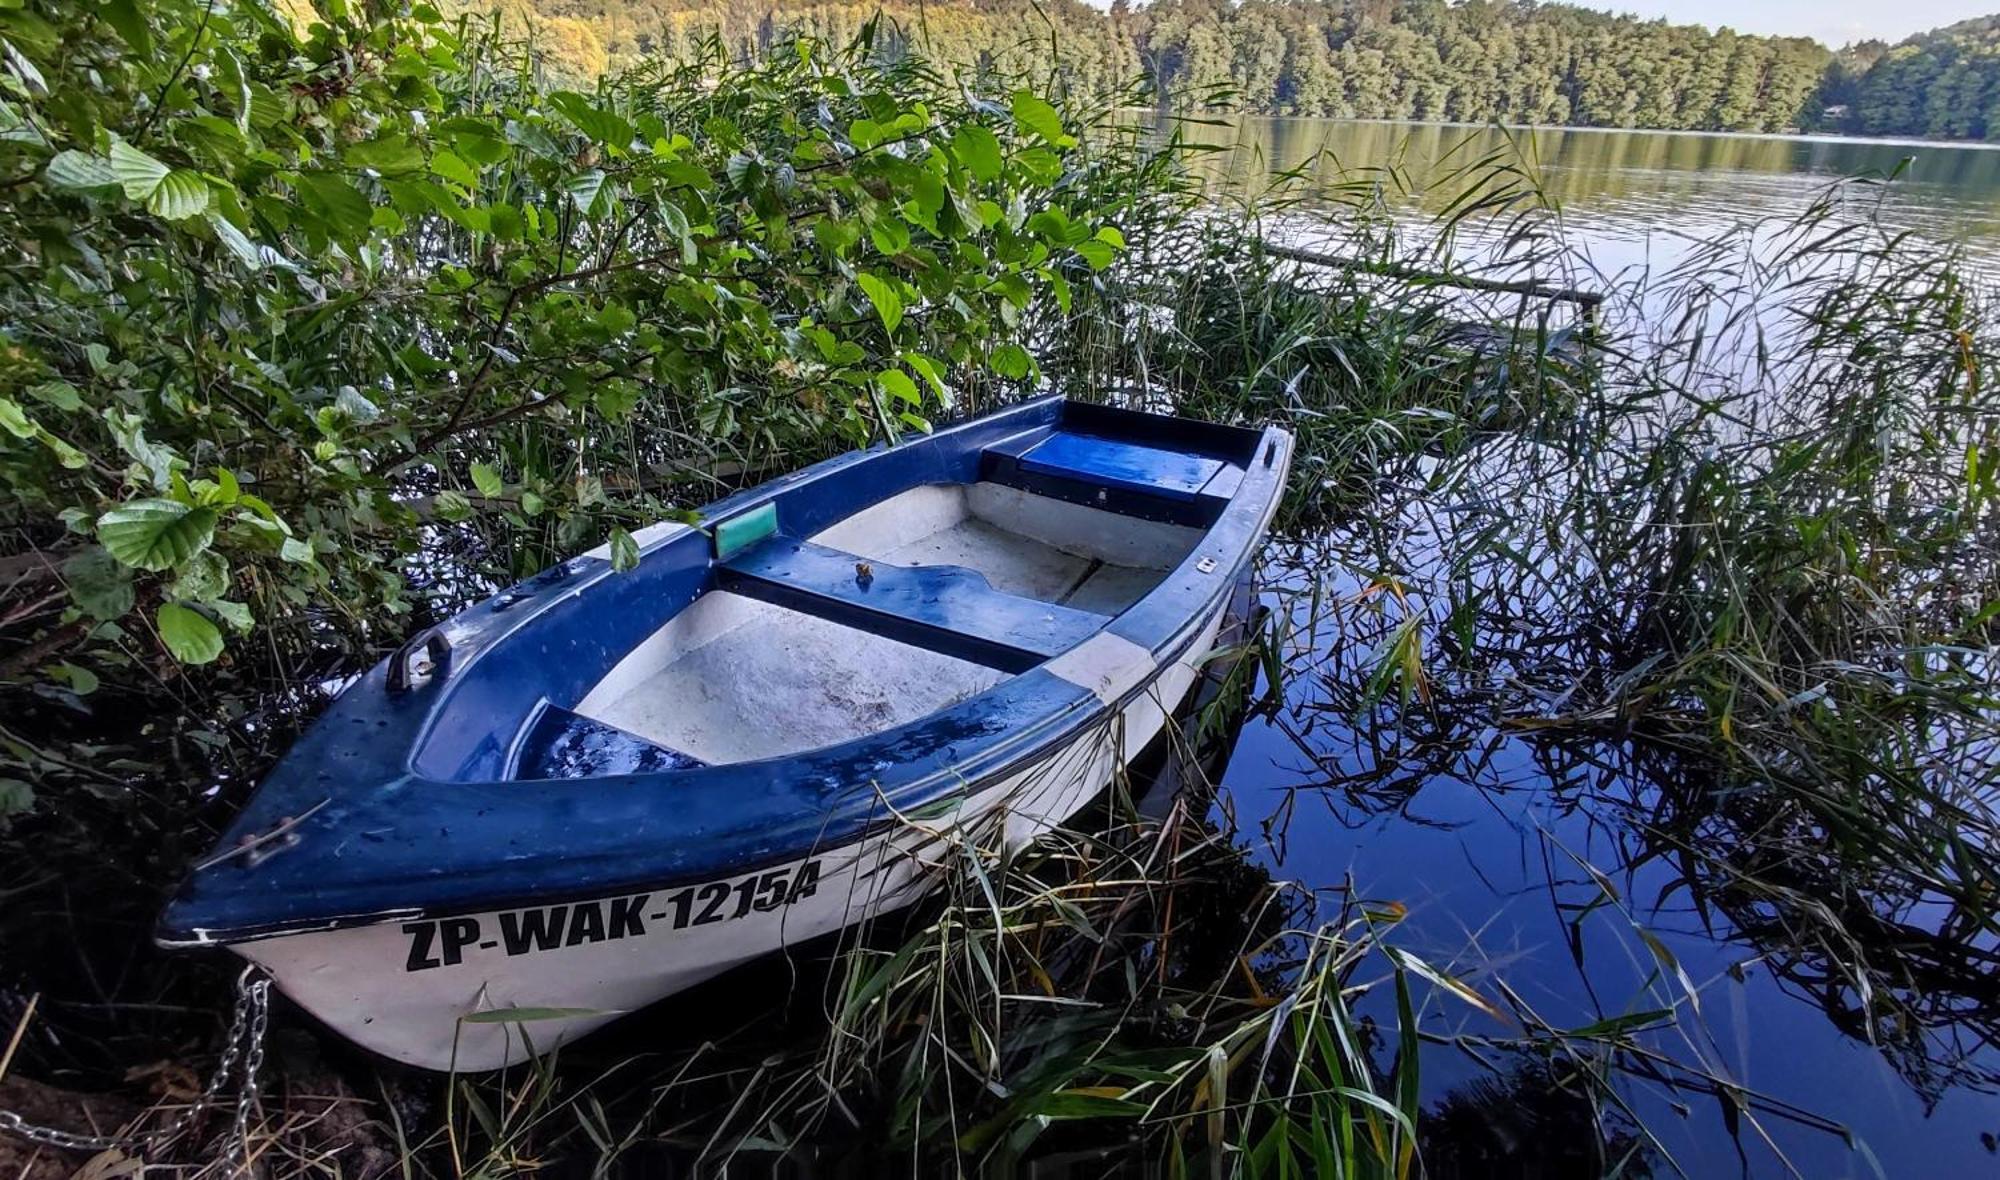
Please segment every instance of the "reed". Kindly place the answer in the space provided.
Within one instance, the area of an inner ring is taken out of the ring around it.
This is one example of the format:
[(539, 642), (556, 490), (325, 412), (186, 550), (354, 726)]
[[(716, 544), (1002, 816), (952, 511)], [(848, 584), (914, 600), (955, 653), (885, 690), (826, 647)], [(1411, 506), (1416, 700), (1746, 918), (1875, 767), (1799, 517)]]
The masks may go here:
[[(1193, 375), (1175, 402), (1205, 416), (1289, 420), (1301, 436), (1301, 470), (1325, 477), (1296, 489), (1294, 524), (1329, 522), (1329, 536), (1298, 554), (1288, 608), (1315, 656), (1281, 666), (1340, 724), (1296, 729), (1346, 807), (1394, 809), (1437, 776), (1469, 780), (1501, 741), (1529, 742), (1549, 767), (1548, 790), (1587, 780), (1588, 805), (1637, 849), (1635, 863), (1666, 862), (1718, 936), (1745, 941), (1847, 1033), (1877, 1046), (1923, 1095), (1995, 1081), (1977, 1054), (1994, 1030), (1996, 786), (2000, 786), (2000, 694), (1995, 691), (2000, 587), (2000, 515), (1994, 511), (2000, 408), (1986, 381), (1996, 355), (1990, 281), (1958, 252), (1891, 229), (1877, 215), (1890, 178), (1837, 184), (1806, 211), (1688, 246), (1670, 270), (1595, 278), (1607, 297), (1599, 322), (1560, 341), (1535, 317), (1508, 320), (1505, 344), (1457, 356), (1412, 313), (1452, 281), (1586, 272), (1525, 155), (1468, 161), (1450, 178), (1465, 191), (1434, 228), (1383, 238), (1368, 199), (1337, 205), (1316, 234), (1399, 272), (1435, 271), (1417, 290), (1356, 268), (1321, 284), (1323, 307), (1227, 244), (1196, 260), (1162, 321), (1180, 327), (1134, 366)], [(1634, 1080), (1692, 1079), (1744, 1113), (1839, 1130), (1761, 1098), (1616, 1024), (1561, 1031), (1507, 995), (1519, 1025), (1615, 1111)], [(1698, 995), (1664, 956), (1647, 1026), (1692, 1045), (1702, 1037)], [(1607, 881), (1601, 904), (1630, 918), (1627, 936), (1643, 962), (1666, 952)], [(1322, 364), (1280, 395), (1286, 357), (1317, 348)], [(1247, 234), (1296, 231), (1292, 221), (1253, 214)], [(1394, 177), (1377, 173), (1349, 191), (1384, 191)], [(1383, 356), (1388, 372), (1338, 361)], [(1233, 382), (1198, 367), (1221, 356)]]
[[(783, 988), (800, 1010), (760, 1015), (639, 1057), (610, 1056), (582, 1045), (500, 1075), (450, 1079), (428, 1135), (411, 1139), (399, 1122), (397, 1150), (410, 1174), (508, 1176), (562, 1162), (597, 1174), (827, 1168), (940, 1175), (1088, 1166), (1096, 1174), (1413, 1176), (1419, 1113), (1414, 996), (1438, 984), (1467, 997), (1477, 993), (1389, 944), (1400, 911), (1343, 897), (1322, 901), (1257, 869), (1203, 813), (1210, 798), (1195, 744), (1212, 717), (1194, 718), (1175, 740), (1181, 790), (1166, 800), (1119, 791), (1089, 824), (1010, 850), (995, 831), (911, 818), (940, 894), (903, 922), (859, 930), (802, 961)], [(1389, 1043), (1354, 1008), (1379, 992), (1405, 1017)]]

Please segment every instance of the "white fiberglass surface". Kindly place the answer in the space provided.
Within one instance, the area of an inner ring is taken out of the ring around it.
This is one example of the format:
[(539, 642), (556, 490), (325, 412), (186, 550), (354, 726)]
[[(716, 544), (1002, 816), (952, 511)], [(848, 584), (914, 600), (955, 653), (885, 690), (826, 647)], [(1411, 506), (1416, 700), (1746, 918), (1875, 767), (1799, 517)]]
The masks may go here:
[(1033, 494), (998, 484), (977, 483), (968, 485), (928, 485), (910, 489), (840, 521), (811, 538), (816, 543), (886, 563), (908, 566), (951, 565), (979, 571), (996, 590), (1108, 615), (1122, 611), (1150, 591), (1200, 541), (1201, 530), (1143, 520)]
[(1004, 673), (785, 608), (725, 592), (706, 593), (619, 663), (579, 704), (575, 711), (714, 765), (781, 756), (835, 744), (906, 723), (982, 692), (1006, 677)]

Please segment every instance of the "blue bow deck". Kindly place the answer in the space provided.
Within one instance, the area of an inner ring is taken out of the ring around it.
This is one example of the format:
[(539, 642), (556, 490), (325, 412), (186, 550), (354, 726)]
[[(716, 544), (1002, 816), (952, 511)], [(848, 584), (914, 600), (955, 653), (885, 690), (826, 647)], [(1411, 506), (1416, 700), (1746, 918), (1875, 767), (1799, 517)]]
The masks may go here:
[(689, 755), (663, 747), (593, 718), (585, 717), (560, 706), (548, 705), (538, 715), (521, 740), (511, 777), (519, 779), (570, 779), (642, 775), (696, 768), (707, 764)]

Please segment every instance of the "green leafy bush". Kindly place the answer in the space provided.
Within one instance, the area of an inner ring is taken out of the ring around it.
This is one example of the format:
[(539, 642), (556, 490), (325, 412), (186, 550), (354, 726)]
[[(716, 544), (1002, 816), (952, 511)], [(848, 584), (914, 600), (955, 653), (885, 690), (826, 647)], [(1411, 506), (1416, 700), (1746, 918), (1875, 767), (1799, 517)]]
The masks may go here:
[[(98, 711), (73, 729), (100, 744), (109, 703), (207, 712), (215, 732), (246, 705), (181, 694), (185, 667), (251, 696), (396, 641), (424, 616), (607, 539), (620, 566), (637, 558), (628, 529), (714, 497), (724, 479), (787, 467), (1023, 392), (1039, 381), (1030, 309), (1062, 307), (1123, 249), (1114, 218), (1134, 186), (1108, 182), (1081, 113), (999, 79), (980, 94), (876, 43), (875, 28), (844, 48), (799, 39), (751, 67), (708, 60), (639, 70), (582, 93), (548, 81), (532, 46), (507, 41), (497, 24), (330, 1), (280, 12), (256, 0), (79, 5), (33, 0), (0, 15), (0, 693), (67, 715)], [(0, 730), (0, 773), (45, 786), (102, 755), (35, 736)]]
[(633, 74), (588, 93), (540, 88), (533, 59), (487, 30), (424, 8), (391, 18), (332, 2), (297, 24), (260, 4), (125, 3), (94, 7), (50, 3), (0, 10), (6, 44), (0, 203), (8, 282), (0, 290), (0, 478), (8, 489), (9, 577), (65, 592), (8, 614), (6, 676), (19, 680), (56, 667), (218, 659), (229, 637), (312, 615), (359, 636), (401, 632), (409, 601), (399, 561), (420, 549), (424, 520), (493, 515), (542, 544), (498, 566), (514, 573), (663, 511), (676, 467), (759, 466), (927, 426), (955, 397), (1000, 394), (1035, 374), (1021, 341), (1029, 307), (1112, 262), (1124, 239), (1064, 191), (1083, 149), (1065, 113), (1025, 89), (978, 98), (948, 86), (921, 64), (799, 41), (767, 63), (734, 73), (716, 63)]

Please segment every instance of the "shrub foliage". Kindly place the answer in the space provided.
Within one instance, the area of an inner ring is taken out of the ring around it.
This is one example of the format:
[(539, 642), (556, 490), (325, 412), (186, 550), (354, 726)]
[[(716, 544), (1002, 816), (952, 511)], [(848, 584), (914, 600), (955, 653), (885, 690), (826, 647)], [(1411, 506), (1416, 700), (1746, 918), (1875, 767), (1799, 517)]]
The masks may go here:
[[(626, 529), (712, 495), (688, 473), (757, 467), (915, 430), (965, 398), (1001, 397), (1038, 377), (1026, 345), (1030, 307), (1061, 308), (1121, 251), (1116, 185), (1077, 183), (1089, 171), (1082, 115), (1001, 80), (980, 92), (874, 50), (874, 29), (843, 49), (800, 39), (751, 68), (706, 61), (630, 73), (586, 93), (543, 83), (533, 56), (477, 23), (330, 1), (285, 14), (254, 0), (37, 2), (0, 10), (0, 484), (5, 487), (0, 678), (71, 711), (127, 693), (145, 698), (192, 666), (258, 660), (290, 666), (334, 638), (365, 645), (399, 637), (443, 568), (516, 575), (609, 538), (621, 564), (636, 554)], [(17, 785), (56, 765), (16, 743)], [(441, 549), (488, 524), (505, 543)]]

